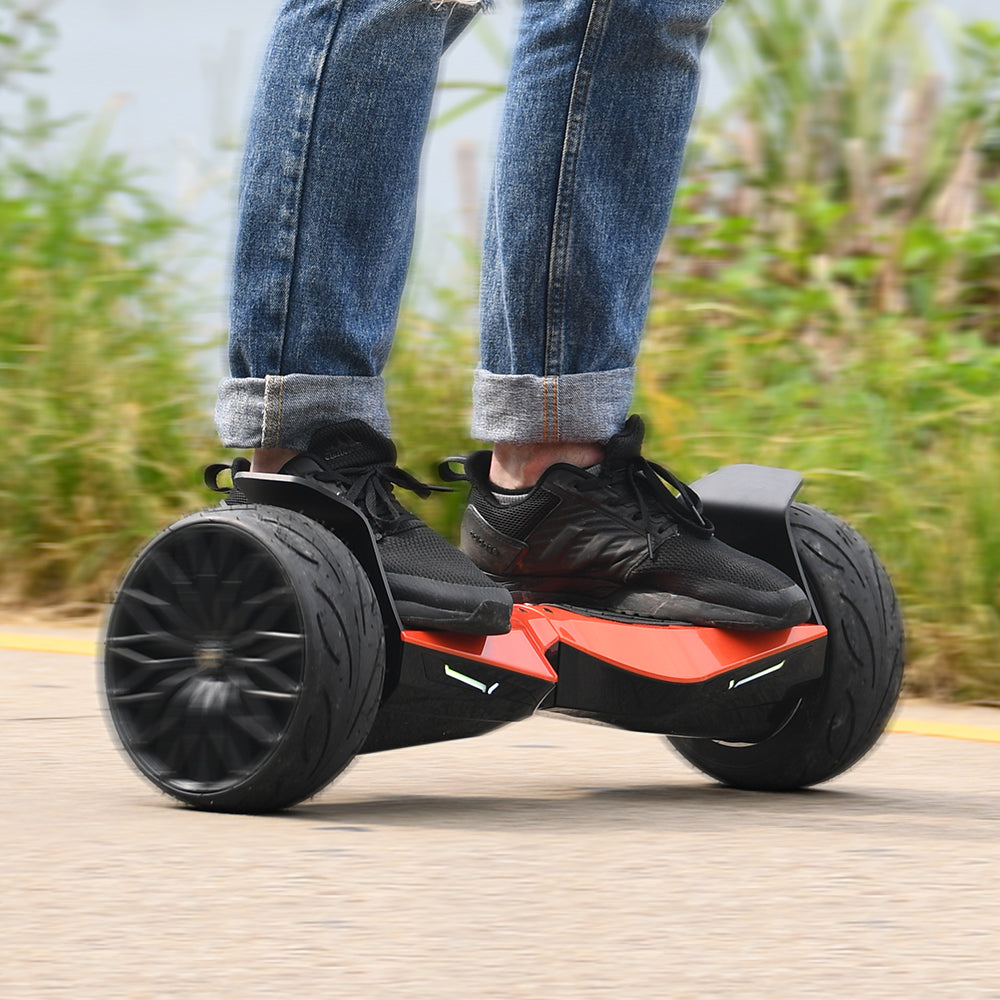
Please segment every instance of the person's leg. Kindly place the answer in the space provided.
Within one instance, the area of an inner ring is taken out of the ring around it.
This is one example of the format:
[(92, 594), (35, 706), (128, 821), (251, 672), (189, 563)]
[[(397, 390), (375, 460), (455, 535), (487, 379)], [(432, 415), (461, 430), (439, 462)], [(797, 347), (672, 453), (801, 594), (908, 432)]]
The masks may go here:
[(257, 467), (271, 472), (292, 454), (306, 448), (317, 428), (359, 417), (384, 435), (390, 430), (381, 375), (390, 348), (412, 244), (419, 161), (441, 53), (476, 8), (436, 4), (421, 0), (287, 0), (278, 15), (254, 102), (243, 166), (232, 288), (229, 377), (220, 386), (216, 423), (225, 446), (259, 449)]
[(412, 244), (419, 159), (441, 52), (476, 9), (419, 0), (287, 0), (279, 14), (255, 102), (244, 164), (232, 296), (230, 347), (231, 377), (221, 383), (216, 420), (224, 445), (256, 449), (253, 469), (313, 478), (319, 486), (355, 504), (370, 522), (395, 603), (405, 626), (482, 633), (508, 631), (512, 597), (396, 500), (395, 485), (426, 495), (426, 487), (396, 467), (381, 374), (390, 348)]
[(474, 436), (495, 442), (496, 474), (502, 485), (514, 485), (522, 471), (533, 476), (559, 448), (537, 449), (535, 445), (588, 442), (593, 450), (622, 428), (631, 402), (635, 361), (646, 315), (653, 266), (667, 225), (699, 84), (699, 54), (721, 0), (583, 0), (570, 4), (525, 0), (501, 130), (484, 247), (481, 322), (481, 365), (474, 382)]
[(482, 302), (482, 361), (475, 380), (474, 434), (496, 443), (493, 452), (478, 452), (465, 461), (471, 499), (462, 524), (462, 548), (483, 568), (527, 601), (556, 601), (621, 615), (745, 628), (783, 628), (806, 619), (810, 610), (802, 589), (776, 569), (730, 548), (716, 538), (694, 493), (670, 473), (641, 457), (642, 421), (628, 418), (635, 362), (646, 316), (653, 267), (667, 224), (698, 88), (698, 61), (710, 17), (722, 0), (525, 0), (521, 33), (513, 63), (485, 239)]

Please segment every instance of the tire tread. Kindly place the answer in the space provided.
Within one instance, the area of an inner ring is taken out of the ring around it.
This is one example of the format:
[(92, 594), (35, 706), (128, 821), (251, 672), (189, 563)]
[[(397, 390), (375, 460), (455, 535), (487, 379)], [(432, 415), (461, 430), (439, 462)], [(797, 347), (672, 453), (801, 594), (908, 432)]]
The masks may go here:
[[(169, 776), (156, 776), (142, 766), (139, 746), (131, 747), (119, 728), (124, 748), (142, 773), (165, 793), (202, 810), (253, 813), (279, 811), (316, 794), (349, 764), (365, 741), (380, 703), (385, 661), (385, 634), (380, 610), (368, 578), (346, 546), (323, 526), (296, 512), (281, 508), (250, 505), (243, 507), (219, 507), (193, 514), (167, 529), (151, 542), (147, 550), (169, 535), (208, 523), (253, 536), (278, 561), (288, 585), (293, 588), (305, 641), (303, 677), (297, 703), (278, 743), (252, 772), (221, 791), (203, 793), (172, 785)], [(267, 622), (266, 604), (261, 610), (260, 621)]]
[(750, 746), (734, 746), (713, 741), (676, 737), (669, 740), (681, 756), (705, 773), (733, 787), (760, 790), (790, 790), (822, 783), (849, 769), (870, 751), (882, 734), (898, 698), (903, 670), (903, 624), (894, 588), (876, 553), (854, 529), (824, 510), (797, 503), (790, 508), (791, 531), (809, 587), (828, 632), (825, 676), (815, 683), (791, 720), (769, 739)]

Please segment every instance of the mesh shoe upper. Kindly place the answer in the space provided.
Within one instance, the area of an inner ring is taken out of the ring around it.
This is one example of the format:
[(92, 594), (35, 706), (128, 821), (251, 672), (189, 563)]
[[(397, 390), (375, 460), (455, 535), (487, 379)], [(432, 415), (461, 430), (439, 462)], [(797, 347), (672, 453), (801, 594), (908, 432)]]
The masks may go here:
[(808, 602), (800, 588), (776, 568), (718, 541), (695, 493), (666, 470), (640, 456), (643, 427), (638, 417), (631, 417), (624, 430), (609, 441), (604, 462), (596, 473), (563, 464), (551, 467), (520, 503), (499, 504), (488, 481), (490, 453), (478, 452), (466, 459), (466, 477), (473, 487), (462, 527), (462, 548), (483, 569), (529, 599), (562, 600), (620, 613), (750, 628), (777, 628), (803, 621), (809, 616)]

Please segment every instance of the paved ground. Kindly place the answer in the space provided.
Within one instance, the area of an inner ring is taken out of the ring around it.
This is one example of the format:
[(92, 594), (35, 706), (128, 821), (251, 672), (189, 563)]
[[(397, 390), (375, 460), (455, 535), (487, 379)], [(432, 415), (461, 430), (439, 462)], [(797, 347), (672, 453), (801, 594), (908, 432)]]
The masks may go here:
[[(281, 817), (253, 818), (201, 814), (173, 805), (141, 781), (113, 748), (98, 707), (95, 670), (90, 630), (33, 629), (28, 643), (0, 625), (0, 785), (3, 795), (0, 817), (0, 998), (232, 997), (467, 998), (728, 998), (869, 997), (1000, 998), (1000, 711), (907, 704), (894, 732), (855, 770), (818, 791), (778, 796), (735, 792), (712, 785), (674, 758), (658, 738), (539, 717), (476, 740), (365, 757), (316, 800)], [(931, 730), (974, 739), (918, 735)]]

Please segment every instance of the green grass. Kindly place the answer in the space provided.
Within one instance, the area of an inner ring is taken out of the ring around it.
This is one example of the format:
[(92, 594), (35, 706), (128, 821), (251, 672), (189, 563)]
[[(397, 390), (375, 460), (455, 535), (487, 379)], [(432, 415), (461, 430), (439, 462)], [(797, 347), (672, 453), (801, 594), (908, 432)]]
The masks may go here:
[(0, 533), (3, 555), (0, 578), (3, 590), (31, 600), (102, 600), (115, 570), (150, 532), (199, 498), (191, 483), (197, 455), (210, 440), (206, 401), (186, 334), (187, 315), (175, 282), (163, 277), (154, 250), (169, 237), (173, 223), (130, 187), (116, 162), (84, 156), (69, 169), (7, 181), (0, 189), (0, 352), (0, 434), (5, 442), (0, 501), (4, 514)]
[(952, 35), (956, 78), (948, 89), (920, 50), (917, 18), (926, 5), (896, 0), (845, 3), (836, 19), (820, 4), (791, 5), (785, 0), (740, 0), (720, 26), (735, 90), (730, 108), (701, 123), (655, 284), (637, 405), (651, 416), (657, 450), (689, 477), (732, 461), (756, 461), (800, 469), (809, 481), (804, 499), (844, 516), (869, 538), (892, 572), (906, 615), (910, 645), (907, 680), (911, 690), (964, 697), (1000, 697), (1000, 529), (994, 510), (1000, 467), (1000, 187), (1000, 28), (981, 22)]
[[(123, 158), (104, 152), (104, 123), (98, 121), (80, 138), (74, 151), (53, 156), (51, 140), (60, 130), (37, 101), (29, 100), (20, 121), (5, 120), (0, 151), (0, 436), (5, 443), (0, 488), (0, 598), (36, 602), (100, 602), (106, 599), (118, 570), (151, 533), (203, 498), (196, 486), (197, 468), (213, 448), (207, 397), (187, 329), (192, 303), (184, 293), (182, 276), (169, 268), (182, 227), (141, 187)], [(0, 3), (0, 84), (38, 67), (33, 47), (48, 32), (30, 11)], [(29, 54), (19, 58), (17, 44)]]
[(720, 465), (745, 460), (801, 470), (807, 484), (801, 499), (836, 512), (867, 536), (890, 570), (903, 604), (910, 640), (908, 682), (912, 691), (986, 697), (1000, 691), (1000, 527), (994, 509), (1000, 478), (1000, 402), (991, 388), (1000, 374), (995, 349), (979, 359), (935, 358), (902, 324), (886, 323), (833, 368), (765, 363), (764, 356), (780, 353), (781, 343), (729, 335), (717, 328), (697, 334), (688, 328), (674, 340), (667, 329), (655, 330), (648, 341), (637, 407), (648, 415), (653, 430), (651, 448), (690, 479)]

